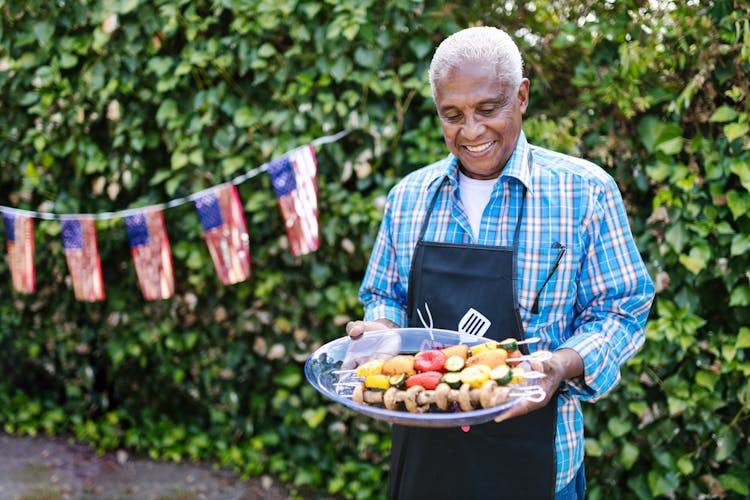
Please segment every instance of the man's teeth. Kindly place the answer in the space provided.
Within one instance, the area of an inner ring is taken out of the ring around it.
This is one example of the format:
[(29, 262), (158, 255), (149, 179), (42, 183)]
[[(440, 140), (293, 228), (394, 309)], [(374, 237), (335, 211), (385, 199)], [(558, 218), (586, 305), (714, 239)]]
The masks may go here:
[(465, 146), (468, 151), (475, 153), (481, 152), (489, 148), (493, 143), (494, 142), (489, 142), (475, 146)]

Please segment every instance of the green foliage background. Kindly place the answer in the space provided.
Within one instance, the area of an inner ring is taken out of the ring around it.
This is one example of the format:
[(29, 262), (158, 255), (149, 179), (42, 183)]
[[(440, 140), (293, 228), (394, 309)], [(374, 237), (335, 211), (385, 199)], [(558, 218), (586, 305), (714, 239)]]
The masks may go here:
[(388, 433), (385, 425), (356, 415), (320, 397), (304, 380), (303, 361), (318, 346), (343, 334), (343, 323), (362, 314), (356, 293), (380, 219), (384, 193), (404, 174), (446, 154), (433, 111), (425, 73), (434, 45), (456, 29), (475, 24), (501, 25), (518, 36), (532, 83), (532, 100), (524, 129), (532, 142), (597, 161), (618, 179), (628, 205), (632, 227), (658, 289), (644, 350), (624, 370), (621, 388), (586, 410), (589, 498), (745, 497), (749, 496), (750, 335), (750, 25), (747, 1), (666, 2), (652, 1), (425, 2), (410, 0), (174, 0), (0, 1), (0, 205), (61, 213), (99, 213), (163, 202), (226, 181), (319, 136), (345, 129), (354, 131), (343, 140), (318, 148), (322, 249), (294, 260), (286, 247), (279, 213), (266, 175), (239, 186), (251, 235), (253, 278), (228, 288), (217, 281), (192, 205), (165, 211), (175, 261), (177, 292), (173, 299), (144, 304), (137, 287), (122, 219), (98, 222), (107, 301), (90, 305), (73, 300), (56, 221), (36, 221), (37, 294), (25, 296), (12, 292), (6, 262), (0, 267), (0, 413), (4, 431), (17, 434), (71, 434), (101, 449), (127, 448), (163, 460), (209, 459), (251, 475), (271, 473), (299, 488), (350, 498), (382, 497), (387, 474)]

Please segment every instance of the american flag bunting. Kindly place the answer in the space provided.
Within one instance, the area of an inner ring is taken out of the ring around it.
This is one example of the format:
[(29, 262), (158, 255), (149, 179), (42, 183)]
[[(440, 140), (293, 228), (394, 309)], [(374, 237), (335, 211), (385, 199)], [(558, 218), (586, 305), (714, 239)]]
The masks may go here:
[(291, 252), (295, 257), (310, 253), (318, 249), (319, 245), (319, 232), (316, 177), (317, 173), (317, 164), (315, 154), (311, 144), (294, 150), (280, 158), (269, 163), (268, 171), (283, 218)]
[(221, 282), (225, 285), (231, 285), (245, 280), (250, 276), (251, 270), (250, 261), (249, 238), (246, 227), (243, 209), (235, 185), (228, 183), (211, 190), (196, 200), (195, 204), (208, 248)]
[(126, 217), (125, 218), (131, 253), (135, 267), (141, 291), (145, 300), (169, 299), (174, 293), (174, 276), (171, 249), (166, 232), (162, 210), (158, 208), (150, 208)]
[(36, 291), (34, 256), (34, 227), (32, 218), (24, 215), (3, 212), (3, 216), (9, 267), (13, 287), (18, 293), (30, 294)]
[(61, 219), (63, 245), (69, 272), (71, 276), (74, 290), (75, 298), (80, 301), (93, 302), (105, 299), (105, 294), (97, 242), (97, 237), (95, 221), (92, 217)]

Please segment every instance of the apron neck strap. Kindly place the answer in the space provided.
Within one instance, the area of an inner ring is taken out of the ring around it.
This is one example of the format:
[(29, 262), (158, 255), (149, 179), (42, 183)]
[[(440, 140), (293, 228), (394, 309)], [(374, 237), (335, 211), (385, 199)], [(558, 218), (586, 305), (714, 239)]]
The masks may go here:
[(513, 241), (513, 248), (516, 255), (517, 255), (519, 238), (520, 230), (524, 209), (527, 190), (526, 186), (524, 184), (522, 195), (521, 202), (514, 232)]
[(436, 200), (441, 191), (443, 184), (450, 178), (446, 175), (441, 178), (441, 179), (437, 186), (435, 193), (434, 193), (428, 206), (427, 212), (423, 220), (419, 236), (418, 241), (422, 241), (424, 237)]

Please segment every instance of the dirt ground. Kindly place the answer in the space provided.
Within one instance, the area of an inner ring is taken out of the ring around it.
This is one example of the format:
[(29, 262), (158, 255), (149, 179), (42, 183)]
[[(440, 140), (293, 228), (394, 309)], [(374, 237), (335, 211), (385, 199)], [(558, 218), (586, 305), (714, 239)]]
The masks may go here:
[(117, 499), (164, 500), (220, 499), (225, 500), (254, 499), (274, 500), (290, 498), (290, 488), (272, 477), (264, 477), (243, 481), (236, 474), (205, 465), (191, 464), (161, 463), (129, 456), (124, 452), (101, 454), (84, 445), (71, 443), (61, 438), (35, 437), (17, 437), (0, 434), (0, 500), (55, 500), (70, 499), (113, 500)]

